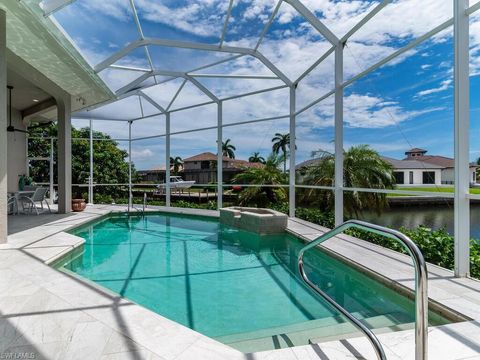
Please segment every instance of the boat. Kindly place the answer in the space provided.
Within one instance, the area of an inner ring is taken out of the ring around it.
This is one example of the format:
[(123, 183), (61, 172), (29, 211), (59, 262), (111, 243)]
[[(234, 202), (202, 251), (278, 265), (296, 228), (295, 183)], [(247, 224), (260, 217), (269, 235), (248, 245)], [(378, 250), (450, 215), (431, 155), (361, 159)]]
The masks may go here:
[[(187, 189), (191, 187), (195, 184), (195, 181), (185, 181), (180, 177), (182, 176), (171, 176), (170, 179), (170, 188), (173, 189)], [(162, 184), (157, 185), (158, 192), (163, 192), (166, 187), (166, 183)]]

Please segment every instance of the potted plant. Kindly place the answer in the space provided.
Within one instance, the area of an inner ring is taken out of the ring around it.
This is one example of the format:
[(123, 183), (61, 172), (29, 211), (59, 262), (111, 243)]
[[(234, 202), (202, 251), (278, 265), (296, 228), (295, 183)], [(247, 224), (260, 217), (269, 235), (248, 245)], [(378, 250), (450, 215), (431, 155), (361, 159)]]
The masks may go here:
[(81, 193), (76, 193), (75, 197), (73, 198), (72, 199), (72, 210), (75, 212), (82, 212), (86, 207), (86, 202)]

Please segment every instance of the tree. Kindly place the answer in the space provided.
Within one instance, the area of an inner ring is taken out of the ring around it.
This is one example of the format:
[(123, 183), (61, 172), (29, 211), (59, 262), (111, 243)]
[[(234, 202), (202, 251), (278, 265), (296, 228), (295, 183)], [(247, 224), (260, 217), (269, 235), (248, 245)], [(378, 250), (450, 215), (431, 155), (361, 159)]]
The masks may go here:
[(274, 137), (272, 139), (272, 144), (273, 142), (272, 149), (273, 153), (278, 154), (282, 151), (283, 157), (283, 172), (286, 173), (286, 163), (288, 156), (288, 152), (290, 148), (290, 134), (288, 133), (286, 134), (276, 133)]
[(236, 148), (235, 146), (231, 144), (231, 139), (228, 139), (224, 142), (222, 142), (222, 152), (223, 156), (233, 159), (235, 159), (235, 152)]
[(260, 163), (265, 164), (266, 161), (265, 161), (264, 157), (260, 156), (259, 152), (254, 152), (252, 156), (249, 157), (248, 161), (254, 163)]
[(177, 156), (175, 157), (170, 157), (170, 167), (173, 167), (173, 174), (176, 175), (177, 175), (180, 169), (180, 166), (183, 166), (183, 160), (181, 157)]
[(240, 205), (247, 205), (266, 206), (272, 203), (285, 201), (287, 198), (287, 190), (283, 187), (279, 187), (261, 186), (264, 185), (285, 185), (287, 182), (286, 174), (279, 169), (279, 167), (284, 158), (276, 154), (272, 153), (267, 159), (263, 166), (247, 168), (246, 167), (242, 173), (236, 175), (233, 180), (234, 183), (244, 184), (261, 185), (254, 187), (247, 187), (240, 192), (239, 199)]
[[(476, 170), (476, 178), (477, 180), (480, 176), (480, 167), (477, 167)], [(476, 162), (477, 165), (480, 165), (480, 157), (479, 157)]]
[[(393, 189), (395, 185), (395, 179), (393, 173), (393, 168), (391, 164), (382, 159), (378, 153), (367, 145), (353, 146), (344, 152), (344, 187), (356, 188)], [(386, 194), (380, 193), (349, 191), (344, 191), (344, 205), (346, 212), (350, 215), (357, 215), (365, 209), (372, 209), (376, 211), (380, 214), (383, 209), (388, 206)], [(321, 150), (315, 153), (319, 156), (318, 161), (307, 169), (303, 183), (307, 185), (324, 186), (334, 186), (335, 168), (335, 158), (334, 154)], [(308, 201), (327, 210), (333, 208), (333, 195), (331, 191), (324, 191), (323, 196), (319, 196), (313, 189), (307, 189), (304, 193), (302, 201)]]
[[(111, 139), (109, 135), (95, 130), (93, 134), (94, 139), (93, 144), (94, 161), (93, 166), (94, 179), (95, 183), (104, 184), (123, 184), (128, 183), (129, 166), (128, 159), (128, 152), (119, 148), (117, 142)], [(88, 184), (88, 180), (90, 172), (90, 146), (89, 142), (90, 130), (87, 126), (86, 128), (77, 129), (73, 128), (71, 133), (72, 139), (72, 184)], [(29, 156), (48, 156), (50, 147), (50, 140), (41, 137), (52, 138), (57, 138), (57, 126), (53, 124), (49, 126), (33, 130), (30, 134), (29, 145)], [(41, 178), (48, 178), (49, 168), (48, 162), (44, 161), (38, 161), (30, 163), (30, 173), (34, 180)], [(95, 194), (112, 196), (114, 197), (127, 196), (124, 191), (120, 186), (99, 186), (95, 188)], [(54, 141), (54, 182), (58, 184), (57, 169), (57, 148), (56, 141)], [(134, 166), (132, 164), (132, 182), (137, 178)], [(87, 192), (86, 187), (79, 187), (76, 192)]]

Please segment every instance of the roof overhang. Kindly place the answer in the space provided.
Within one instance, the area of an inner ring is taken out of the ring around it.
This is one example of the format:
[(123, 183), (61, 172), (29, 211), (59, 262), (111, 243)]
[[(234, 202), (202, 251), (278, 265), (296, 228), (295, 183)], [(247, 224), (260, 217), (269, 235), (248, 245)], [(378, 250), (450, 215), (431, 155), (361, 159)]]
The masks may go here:
[[(45, 77), (49, 79), (54, 86), (42, 89), (54, 97), (58, 97), (58, 89), (62, 91), (64, 96), (71, 96), (72, 112), (112, 99), (114, 95), (72, 44), (67, 35), (60, 30), (51, 19), (43, 16), (43, 12), (38, 4), (39, 0), (24, 0), (22, 1), (10, 1), (4, 2), (0, 5), (7, 13), (7, 47), (9, 51), (26, 63)], [(43, 115), (55, 119), (56, 113), (55, 109)], [(33, 77), (28, 74), (29, 78)]]

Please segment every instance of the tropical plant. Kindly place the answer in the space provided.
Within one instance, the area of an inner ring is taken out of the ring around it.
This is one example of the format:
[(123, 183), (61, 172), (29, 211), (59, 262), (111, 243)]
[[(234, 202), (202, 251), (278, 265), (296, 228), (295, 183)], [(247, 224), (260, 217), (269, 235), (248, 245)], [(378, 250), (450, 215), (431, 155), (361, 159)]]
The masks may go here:
[[(367, 145), (353, 146), (344, 152), (344, 186), (351, 188), (393, 189), (395, 184), (392, 165), (381, 158), (379, 154)], [(357, 216), (362, 210), (367, 209), (374, 210), (380, 214), (383, 209), (388, 206), (386, 194), (381, 193), (350, 191), (344, 192), (344, 206), (347, 214)], [(325, 186), (333, 186), (335, 174), (335, 158), (334, 154), (321, 150), (317, 152), (319, 156), (314, 164), (307, 168), (303, 183), (308, 185)], [(313, 198), (314, 189), (306, 189), (303, 195), (303, 202), (311, 201), (314, 205), (321, 206), (325, 209), (331, 209), (333, 206), (333, 195), (331, 191), (327, 191), (325, 197), (319, 197), (317, 192)]]
[(288, 157), (288, 153), (290, 148), (290, 134), (288, 133), (286, 134), (276, 133), (274, 137), (272, 139), (272, 144), (273, 142), (272, 149), (273, 153), (278, 154), (281, 152), (283, 156), (283, 172), (286, 173), (286, 162)]
[(170, 167), (173, 167), (173, 174), (176, 175), (177, 175), (180, 169), (180, 166), (183, 166), (183, 160), (181, 157), (177, 156), (175, 157), (170, 157)]
[(265, 162), (266, 162), (264, 157), (260, 156), (260, 154), (259, 152), (255, 152), (249, 157), (248, 161), (254, 163), (260, 163), (265, 164)]
[(231, 144), (231, 139), (228, 139), (224, 142), (222, 142), (222, 152), (223, 156), (233, 159), (235, 159), (235, 152), (236, 148), (235, 146)]
[(287, 199), (287, 190), (283, 187), (261, 186), (264, 185), (283, 185), (287, 183), (287, 177), (279, 168), (283, 160), (283, 157), (273, 153), (266, 159), (265, 165), (257, 167), (245, 168), (243, 172), (235, 176), (233, 180), (234, 183), (254, 185), (260, 185), (253, 187), (247, 187), (242, 190), (239, 196), (239, 201), (240, 205), (244, 205), (265, 206), (274, 203), (284, 201)]

